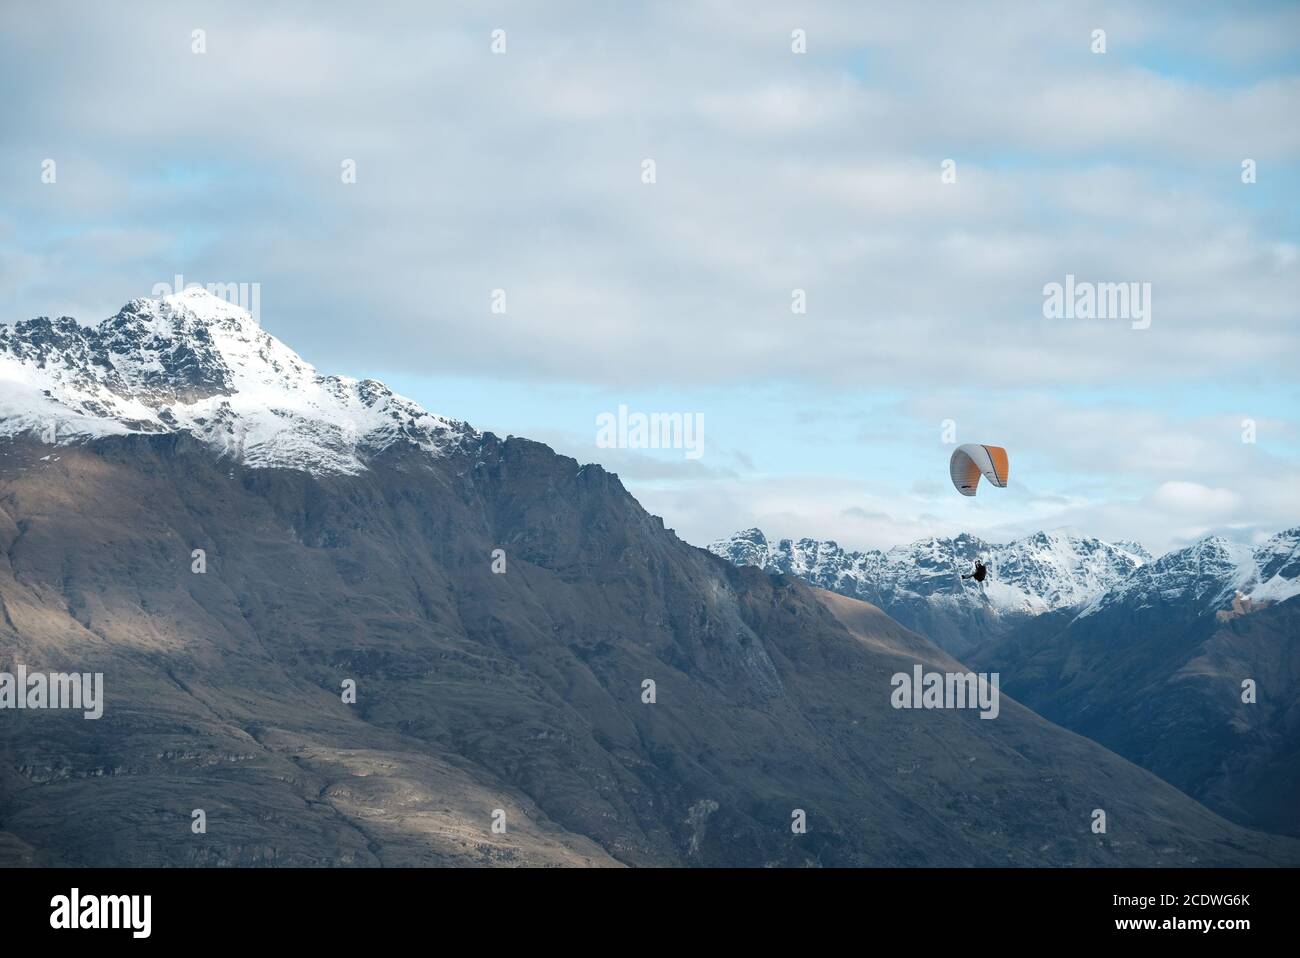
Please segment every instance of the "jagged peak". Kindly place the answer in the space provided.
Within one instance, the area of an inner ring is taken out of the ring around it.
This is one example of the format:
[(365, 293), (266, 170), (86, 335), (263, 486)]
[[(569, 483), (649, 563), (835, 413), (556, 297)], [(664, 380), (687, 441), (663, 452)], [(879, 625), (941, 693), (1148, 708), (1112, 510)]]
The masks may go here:
[[(1095, 538), (1086, 538), (1058, 530), (1040, 532), (1003, 544), (991, 544), (975, 534), (963, 533), (951, 538), (930, 536), (885, 550), (849, 551), (830, 540), (784, 538), (772, 544), (756, 527), (716, 542), (709, 549), (733, 562), (792, 572), (819, 586), (837, 591), (847, 589), (866, 597), (946, 595), (957, 601), (986, 602), (1001, 610), (1032, 613), (1083, 604), (1100, 594), (1141, 565), (1141, 559)], [(968, 571), (973, 558), (984, 558), (996, 571), (994, 583), (976, 595), (964, 594), (959, 576)]]
[(1294, 589), (1300, 589), (1300, 567), (1287, 566), (1285, 562), (1268, 564), (1268, 558), (1279, 554), (1264, 547), (1256, 548), (1218, 534), (1206, 536), (1143, 565), (1131, 576), (1081, 609), (1079, 617), (1084, 618), (1110, 607), (1130, 602), (1145, 604), (1155, 601), (1189, 600), (1204, 608), (1215, 609), (1235, 595), (1251, 596), (1267, 577), (1280, 577), (1292, 584), (1293, 590), (1280, 589), (1275, 581), (1270, 586), (1270, 596), (1293, 594)]
[(436, 453), (475, 433), (467, 424), (436, 416), (375, 380), (319, 375), (312, 365), (262, 327), (249, 311), (199, 286), (157, 299), (135, 299), (95, 327), (84, 327), (69, 318), (30, 321), (0, 328), (0, 436), (31, 432), (56, 442), (79, 441), (112, 434), (188, 431), (251, 466), (295, 468), (313, 472), (359, 472), (372, 452), (404, 440)]

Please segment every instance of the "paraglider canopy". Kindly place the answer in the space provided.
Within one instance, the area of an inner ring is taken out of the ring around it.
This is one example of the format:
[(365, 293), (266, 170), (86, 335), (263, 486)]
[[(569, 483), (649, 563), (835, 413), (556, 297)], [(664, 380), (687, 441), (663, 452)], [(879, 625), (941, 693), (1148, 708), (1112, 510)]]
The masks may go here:
[(1009, 469), (1007, 451), (1002, 447), (979, 444), (963, 444), (954, 451), (950, 460), (950, 473), (953, 484), (962, 495), (975, 497), (977, 486), (982, 474), (992, 484), (1000, 488), (1006, 488)]

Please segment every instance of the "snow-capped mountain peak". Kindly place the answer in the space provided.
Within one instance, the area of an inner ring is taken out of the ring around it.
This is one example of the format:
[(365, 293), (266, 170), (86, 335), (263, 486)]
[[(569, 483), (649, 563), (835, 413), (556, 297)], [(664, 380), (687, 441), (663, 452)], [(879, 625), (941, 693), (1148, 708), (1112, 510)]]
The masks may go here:
[[(884, 551), (848, 552), (834, 542), (809, 539), (769, 541), (759, 529), (750, 529), (709, 545), (710, 550), (738, 565), (749, 565), (797, 576), (815, 586), (874, 603), (902, 622), (957, 652), (1010, 628), (1018, 619), (1077, 606), (1099, 597), (1143, 564), (1146, 551), (1130, 543), (1121, 548), (1094, 538), (1045, 531), (1004, 544), (992, 544), (966, 533), (952, 538), (930, 537)], [(992, 574), (982, 587), (961, 576), (970, 573), (977, 558), (986, 561)]]
[[(1152, 561), (1146, 549), (1134, 542), (1111, 543), (1063, 532), (1041, 532), (999, 545), (965, 534), (952, 538), (930, 537), (884, 551), (848, 552), (834, 542), (809, 539), (771, 541), (758, 529), (749, 529), (709, 545), (709, 550), (734, 563), (794, 575), (817, 587), (874, 603), (904, 624), (958, 654), (1010, 632), (1020, 622), (1045, 613), (1060, 613), (1081, 621), (1113, 608), (1123, 618), (1149, 610), (1161, 614), (1238, 616), (1300, 594), (1300, 527), (1278, 533), (1256, 547), (1213, 535)], [(976, 557), (987, 562), (991, 575), (981, 587), (960, 576), (970, 572)]]
[(1171, 552), (1147, 565), (1106, 593), (1098, 596), (1080, 611), (1079, 617), (1084, 618), (1119, 605), (1139, 609), (1176, 604), (1189, 606), (1202, 613), (1223, 609), (1235, 599), (1250, 599), (1253, 603), (1282, 601), (1300, 593), (1300, 527), (1278, 533), (1259, 546), (1253, 547), (1218, 536), (1206, 537), (1185, 548)]
[(1134, 557), (1140, 564), (1144, 564), (1153, 560), (1152, 554), (1143, 546), (1139, 543), (1129, 540), (1120, 540), (1110, 543), (1116, 548), (1128, 553)]
[(376, 381), (319, 375), (312, 365), (265, 330), (248, 311), (198, 286), (156, 300), (136, 298), (96, 327), (82, 327), (72, 318), (40, 318), (0, 327), (0, 435), (31, 433), (60, 444), (116, 434), (187, 431), (252, 467), (296, 468), (318, 473), (363, 471), (368, 457), (398, 441), (410, 441), (435, 454), (475, 433), (466, 424), (435, 416)]
[(823, 581), (848, 578), (881, 593), (905, 591), (923, 595), (939, 592), (960, 592), (960, 576), (970, 571), (976, 558), (985, 560), (993, 573), (993, 581), (1008, 588), (985, 594), (995, 603), (1034, 612), (1070, 606), (1100, 594), (1145, 561), (1131, 546), (1123, 549), (1094, 538), (1042, 532), (1004, 544), (992, 544), (966, 533), (953, 538), (930, 537), (884, 551), (846, 552), (833, 541), (807, 539), (770, 542), (759, 529), (750, 529), (710, 545), (710, 550), (739, 564), (754, 565)]

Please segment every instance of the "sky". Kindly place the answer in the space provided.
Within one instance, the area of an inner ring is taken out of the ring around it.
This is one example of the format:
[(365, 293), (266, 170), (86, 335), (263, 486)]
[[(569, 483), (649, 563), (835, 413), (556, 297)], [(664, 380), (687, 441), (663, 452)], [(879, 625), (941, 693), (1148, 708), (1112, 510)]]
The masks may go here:
[[(1157, 554), (1214, 533), (1249, 542), (1300, 523), (1300, 194), (1300, 5), (1145, 3), (560, 3), (3, 4), (0, 14), (0, 321), (69, 314), (90, 325), (180, 273), (188, 282), (258, 283), (261, 324), (324, 372), (380, 379), (433, 411), (503, 435), (525, 436), (616, 472), (644, 506), (696, 545), (756, 525), (773, 537), (823, 537), (859, 549), (967, 531), (997, 542), (1043, 529), (1141, 542)], [(703, 455), (598, 445), (597, 417), (618, 410), (687, 414), (703, 421)], [(1150, 292), (1146, 317), (1048, 315), (1044, 288), (1072, 276), (1080, 283), (1134, 283)], [(1009, 487), (958, 496), (946, 472), (954, 441), (1005, 445), (1011, 458)]]

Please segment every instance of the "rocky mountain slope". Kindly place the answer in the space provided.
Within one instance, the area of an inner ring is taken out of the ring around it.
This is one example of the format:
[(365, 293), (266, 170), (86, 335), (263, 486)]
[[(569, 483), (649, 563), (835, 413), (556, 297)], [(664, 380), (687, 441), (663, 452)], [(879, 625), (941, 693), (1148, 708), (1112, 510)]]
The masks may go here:
[[(1300, 528), (1283, 532), (1254, 548), (1211, 537), (1145, 566), (1076, 614), (1058, 619), (1045, 618), (974, 654), (977, 664), (1000, 671), (1009, 691), (1044, 715), (1110, 747), (1239, 822), (1274, 831), (1300, 835), (1300, 809), (1295, 800), (1300, 779), (1300, 597)], [(1255, 702), (1243, 702), (1243, 681), (1255, 683)]]
[(1126, 607), (1138, 610), (1160, 609), (1194, 617), (1231, 608), (1232, 599), (1247, 600), (1253, 606), (1258, 607), (1300, 595), (1300, 528), (1280, 532), (1255, 548), (1216, 536), (1207, 537), (1186, 548), (1168, 554), (1115, 583), (1114, 587), (1098, 595), (1080, 611), (1081, 618), (1104, 613), (1113, 608)]
[[(1132, 544), (1114, 545), (1095, 539), (1044, 532), (999, 546), (965, 534), (954, 538), (929, 538), (885, 551), (847, 552), (834, 542), (808, 539), (769, 541), (759, 529), (751, 529), (711, 544), (708, 549), (734, 563), (794, 575), (817, 587), (873, 603), (904, 624), (958, 655), (1009, 633), (1022, 622), (1045, 613), (1080, 606), (1100, 596), (1151, 558), (1143, 549)], [(970, 572), (976, 558), (984, 558), (992, 574), (983, 587), (960, 576)]]
[[(890, 676), (913, 668), (959, 670), (951, 657), (867, 604), (818, 592), (796, 579), (735, 566), (680, 541), (599, 466), (583, 466), (536, 443), (478, 433), (372, 386), (318, 376), (286, 349), (201, 298), (127, 308), (149, 328), (128, 346), (104, 346), (114, 320), (92, 333), (59, 320), (60, 349), (27, 328), (4, 338), (7, 418), (0, 444), (0, 668), (104, 673), (104, 717), (48, 710), (0, 711), (0, 864), (1099, 865), (1300, 864), (1300, 845), (1233, 825), (1147, 772), (1004, 697), (995, 721), (967, 709), (895, 710)], [(275, 388), (275, 403), (254, 403), (241, 393)], [(1107, 834), (1090, 831), (1094, 808), (1108, 812)], [(807, 834), (791, 830), (795, 810), (807, 813)], [(201, 808), (207, 831), (191, 826)]]

